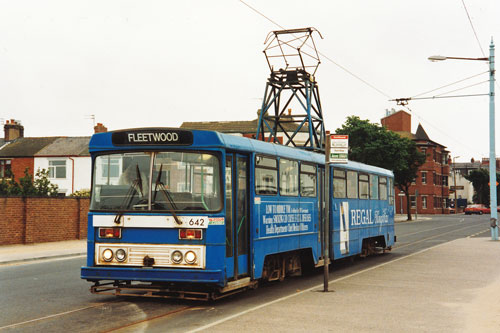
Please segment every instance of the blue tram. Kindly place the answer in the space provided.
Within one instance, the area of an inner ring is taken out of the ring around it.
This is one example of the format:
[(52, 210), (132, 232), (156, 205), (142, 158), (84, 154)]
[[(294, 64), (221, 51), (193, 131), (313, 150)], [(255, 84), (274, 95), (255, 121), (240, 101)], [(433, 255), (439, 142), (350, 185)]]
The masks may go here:
[[(299, 149), (216, 132), (167, 128), (140, 128), (94, 134), (89, 147), (92, 158), (92, 191), (88, 224), (88, 262), (81, 270), (81, 277), (94, 283), (90, 290), (95, 293), (202, 299), (215, 299), (246, 288), (256, 287), (258, 280), (282, 280), (285, 276), (300, 274), (304, 268), (323, 265), (322, 247), (324, 212), (323, 188), (325, 171), (324, 155)], [(336, 259), (390, 249), (394, 243), (394, 196), (393, 175), (391, 171), (355, 162), (330, 167), (330, 257)]]

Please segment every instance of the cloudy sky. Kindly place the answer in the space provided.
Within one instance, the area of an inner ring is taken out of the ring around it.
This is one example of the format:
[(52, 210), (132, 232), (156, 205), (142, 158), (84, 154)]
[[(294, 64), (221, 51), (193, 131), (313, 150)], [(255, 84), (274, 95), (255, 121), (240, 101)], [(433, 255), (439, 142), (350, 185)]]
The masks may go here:
[[(91, 115), (111, 129), (150, 126), (178, 127), (184, 121), (247, 120), (255, 118), (262, 99), (269, 70), (263, 53), (265, 36), (271, 31), (280, 29), (276, 24), (286, 28), (316, 27), (325, 39), (315, 38), (316, 44), (323, 56), (317, 75), (327, 129), (334, 131), (352, 114), (379, 124), (387, 109), (402, 109), (388, 99), (418, 96), (434, 96), (479, 83), (470, 88), (453, 92), (448, 95), (488, 93), (488, 63), (477, 61), (449, 61), (430, 63), (426, 57), (436, 54), (459, 57), (488, 57), (491, 37), (500, 45), (500, 0), (428, 0), (412, 1), (390, 0), (271, 1), (265, 0), (172, 1), (16, 0), (0, 0), (0, 118), (21, 120), (27, 136), (84, 136), (93, 134)], [(405, 110), (412, 113), (412, 131), (421, 123), (431, 139), (444, 145), (461, 161), (488, 157), (488, 96), (411, 101)], [(472, 76), (473, 78), (428, 94), (423, 93)], [(500, 133), (495, 141), (500, 152)]]

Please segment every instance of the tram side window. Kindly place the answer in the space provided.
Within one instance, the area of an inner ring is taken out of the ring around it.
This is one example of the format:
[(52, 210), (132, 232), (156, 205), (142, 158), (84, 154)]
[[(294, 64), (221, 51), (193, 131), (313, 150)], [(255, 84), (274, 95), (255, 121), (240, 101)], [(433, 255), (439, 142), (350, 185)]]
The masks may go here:
[(370, 195), (369, 188), (369, 178), (367, 174), (359, 174), (359, 198), (362, 199), (369, 199), (369, 193)]
[(357, 172), (353, 171), (347, 171), (347, 196), (348, 198), (357, 199), (358, 197), (358, 177)]
[(277, 195), (277, 163), (276, 159), (268, 157), (262, 156), (256, 156), (255, 163), (255, 190), (256, 194), (265, 195)]
[(387, 200), (387, 178), (385, 177), (380, 177), (379, 180), (379, 186), (380, 196), (380, 200)]
[(376, 200), (379, 199), (379, 177), (375, 175), (370, 174), (369, 176), (370, 178), (370, 199)]
[(389, 178), (388, 186), (389, 194), (389, 202), (392, 206), (394, 203), (394, 188), (393, 179), (391, 178)]
[(301, 196), (310, 197), (316, 197), (316, 187), (317, 189), (316, 180), (316, 166), (307, 164), (301, 163), (300, 170), (300, 188)]
[(346, 198), (346, 172), (343, 170), (334, 169), (333, 172), (333, 194), (334, 198)]
[(280, 169), (280, 194), (288, 196), (298, 196), (299, 186), (299, 171), (298, 162), (281, 158), (279, 163)]

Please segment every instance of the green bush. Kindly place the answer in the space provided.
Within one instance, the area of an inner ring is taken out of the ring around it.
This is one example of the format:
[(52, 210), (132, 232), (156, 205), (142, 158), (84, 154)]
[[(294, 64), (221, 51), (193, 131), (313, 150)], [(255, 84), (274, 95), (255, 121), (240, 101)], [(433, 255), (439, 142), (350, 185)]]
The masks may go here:
[(53, 197), (58, 195), (58, 186), (50, 182), (49, 177), (49, 171), (45, 169), (38, 169), (35, 175), (35, 180), (29, 172), (28, 167), (24, 171), (24, 177), (20, 178), (18, 183), (15, 181), (13, 172), (11, 173), (1, 180), (0, 185), (0, 195), (5, 196), (21, 196), (25, 197), (32, 196), (49, 196)]

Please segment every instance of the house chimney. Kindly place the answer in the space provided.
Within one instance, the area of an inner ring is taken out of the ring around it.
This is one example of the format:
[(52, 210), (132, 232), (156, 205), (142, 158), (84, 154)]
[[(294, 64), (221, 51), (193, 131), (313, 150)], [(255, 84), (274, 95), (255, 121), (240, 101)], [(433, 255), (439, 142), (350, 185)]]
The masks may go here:
[(109, 130), (101, 123), (97, 123), (96, 127), (95, 125), (94, 128), (94, 133), (101, 133), (106, 132)]
[(4, 126), (4, 137), (5, 141), (12, 141), (18, 138), (20, 138), (24, 137), (24, 128), (18, 120), (10, 119), (12, 120), (7, 120)]

